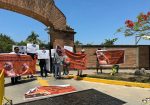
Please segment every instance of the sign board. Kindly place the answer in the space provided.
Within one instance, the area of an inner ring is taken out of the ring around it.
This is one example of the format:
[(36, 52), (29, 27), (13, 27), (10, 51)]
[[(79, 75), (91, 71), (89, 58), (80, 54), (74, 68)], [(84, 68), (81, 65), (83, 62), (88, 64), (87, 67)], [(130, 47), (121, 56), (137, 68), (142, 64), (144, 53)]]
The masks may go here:
[(51, 56), (53, 59), (54, 56), (55, 51), (56, 53), (56, 49), (51, 49)]
[(69, 50), (67, 51), (73, 52), (73, 47), (69, 46), (64, 46), (64, 49)]
[(27, 46), (27, 53), (37, 53), (37, 52), (39, 49), (39, 45), (35, 44), (28, 43)]
[(50, 50), (39, 50), (37, 51), (38, 55), (38, 59), (49, 59), (50, 58), (49, 51)]
[(19, 53), (24, 54), (27, 52), (27, 47), (25, 46), (19, 46), (13, 45), (13, 50), (12, 50), (14, 53), (14, 48), (17, 47), (19, 48)]

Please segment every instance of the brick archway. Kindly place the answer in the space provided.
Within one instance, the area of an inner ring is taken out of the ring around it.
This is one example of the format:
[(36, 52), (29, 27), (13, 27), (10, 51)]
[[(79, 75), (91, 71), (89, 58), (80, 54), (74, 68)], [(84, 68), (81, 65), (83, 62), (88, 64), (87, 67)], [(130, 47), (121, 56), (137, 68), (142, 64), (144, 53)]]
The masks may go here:
[(74, 35), (75, 33), (73, 29), (67, 26), (66, 19), (65, 15), (56, 7), (54, 1), (52, 0), (0, 0), (0, 8), (12, 11), (28, 16), (37, 20), (45, 25), (51, 29), (49, 34), (51, 35), (51, 42), (53, 47), (57, 44), (62, 45), (60, 46), (67, 45), (73, 46), (74, 39)]

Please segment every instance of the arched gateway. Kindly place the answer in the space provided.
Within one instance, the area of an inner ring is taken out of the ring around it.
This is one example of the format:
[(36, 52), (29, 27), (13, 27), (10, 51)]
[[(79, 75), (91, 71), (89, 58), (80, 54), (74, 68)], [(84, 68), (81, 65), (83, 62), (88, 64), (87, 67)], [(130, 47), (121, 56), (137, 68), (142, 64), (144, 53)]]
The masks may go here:
[(74, 39), (74, 35), (75, 33), (73, 29), (67, 26), (66, 22), (66, 18), (62, 12), (56, 7), (54, 1), (52, 0), (0, 0), (0, 8), (12, 11), (28, 16), (37, 20), (41, 22), (48, 27), (50, 27), (49, 34), (51, 35), (51, 39), (50, 41), (53, 47), (57, 44), (62, 45), (60, 46), (67, 45), (73, 46)]

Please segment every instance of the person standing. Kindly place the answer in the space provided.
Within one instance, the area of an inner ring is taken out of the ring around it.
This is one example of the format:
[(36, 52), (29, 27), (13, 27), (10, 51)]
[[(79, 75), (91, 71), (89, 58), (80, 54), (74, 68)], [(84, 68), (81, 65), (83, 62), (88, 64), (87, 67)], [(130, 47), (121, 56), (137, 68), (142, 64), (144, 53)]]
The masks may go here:
[(63, 62), (63, 54), (62, 50), (60, 46), (56, 46), (56, 52), (54, 54), (54, 61), (55, 71), (54, 76), (56, 79), (60, 79), (61, 77), (61, 73)]
[[(43, 77), (47, 77), (47, 73), (46, 64), (46, 59), (39, 59), (39, 64), (41, 72), (41, 76)], [(44, 47), (42, 47), (42, 53), (46, 53), (46, 51)], [(44, 72), (45, 75), (43, 75)]]
[(68, 75), (69, 73), (69, 69), (70, 61), (69, 57), (65, 56), (64, 55), (63, 66), (63, 75)]
[[(14, 84), (18, 83), (18, 80), (21, 79), (21, 76), (14, 76), (16, 77), (11, 77), (11, 83)], [(8, 53), (11, 54), (15, 54), (19, 56), (20, 55), (19, 51), (19, 47), (14, 47), (14, 52)]]
[[(77, 70), (77, 76), (82, 76), (82, 70)], [(85, 54), (85, 49), (82, 49), (81, 52), (77, 53), (80, 54)]]
[[(34, 43), (28, 43), (27, 46), (27, 55), (31, 56), (31, 57), (34, 61), (34, 62), (36, 66), (37, 56), (37, 50), (39, 49), (39, 45), (38, 45)], [(29, 75), (28, 74), (27, 78), (33, 78), (34, 77), (32, 72), (29, 77)], [(35, 68), (36, 68), (36, 67), (35, 66)]]
[(96, 62), (97, 60), (96, 64), (97, 74), (98, 74), (99, 67), (102, 74), (102, 66), (99, 64), (99, 60), (100, 54), (99, 54), (101, 50), (101, 48), (98, 48), (96, 51)]

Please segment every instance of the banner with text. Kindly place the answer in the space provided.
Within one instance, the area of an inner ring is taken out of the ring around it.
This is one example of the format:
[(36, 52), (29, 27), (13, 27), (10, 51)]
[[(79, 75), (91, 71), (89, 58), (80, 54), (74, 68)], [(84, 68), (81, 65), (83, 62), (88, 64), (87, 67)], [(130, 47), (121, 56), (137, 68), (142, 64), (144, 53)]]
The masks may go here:
[(97, 54), (98, 61), (100, 65), (111, 65), (124, 63), (124, 50), (98, 50), (100, 51), (96, 51), (96, 56)]
[(30, 43), (27, 43), (27, 53), (37, 53), (37, 52), (39, 49), (39, 45), (34, 44)]
[(5, 75), (6, 76), (13, 77), (23, 75), (30, 74), (34, 74), (36, 72), (36, 68), (35, 63), (36, 65), (36, 60), (34, 60), (30, 57), (32, 56), (27, 55), (23, 55), (9, 54), (0, 54), (0, 70), (4, 69)]
[(77, 90), (72, 86), (67, 85), (69, 86), (65, 85), (67, 86), (64, 85), (64, 86), (59, 85), (61, 86), (57, 85), (59, 86), (44, 86), (36, 87), (32, 89), (31, 89), (27, 92), (25, 94), (25, 98), (33, 98), (42, 96), (55, 95), (67, 93), (71, 92), (75, 92)]
[(39, 50), (37, 51), (38, 55), (38, 59), (49, 59), (50, 58), (49, 51), (50, 50)]
[(86, 68), (86, 54), (79, 54), (71, 52), (65, 49), (65, 53), (67, 56), (68, 58), (69, 56), (70, 64), (70, 69), (72, 69), (85, 70)]

